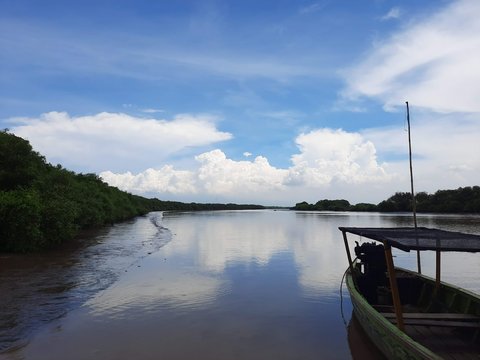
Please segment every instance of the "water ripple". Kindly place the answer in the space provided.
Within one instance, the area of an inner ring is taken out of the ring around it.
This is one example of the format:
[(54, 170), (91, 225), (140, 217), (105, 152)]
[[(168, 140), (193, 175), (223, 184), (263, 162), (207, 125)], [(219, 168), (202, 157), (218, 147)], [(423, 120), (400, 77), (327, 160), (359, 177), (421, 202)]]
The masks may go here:
[(81, 305), (96, 294), (112, 285), (120, 276), (134, 266), (142, 259), (156, 252), (172, 239), (170, 231), (162, 225), (162, 213), (156, 212), (145, 216), (100, 230), (95, 235), (84, 236), (76, 245), (68, 244), (64, 248), (39, 254), (21, 255), (1, 255), (0, 264), (0, 306), (3, 310), (0, 314), (0, 352), (22, 345), (31, 334), (42, 325), (60, 317)]

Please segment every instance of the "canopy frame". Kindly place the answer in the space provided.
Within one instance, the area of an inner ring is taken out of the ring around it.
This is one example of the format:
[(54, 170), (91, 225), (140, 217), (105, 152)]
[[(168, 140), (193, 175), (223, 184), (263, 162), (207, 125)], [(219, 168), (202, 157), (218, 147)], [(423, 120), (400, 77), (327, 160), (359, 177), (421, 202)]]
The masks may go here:
[(369, 228), (347, 227), (339, 227), (339, 230), (342, 232), (351, 273), (354, 277), (353, 263), (348, 243), (347, 233), (358, 235), (373, 240), (383, 243), (384, 247), (386, 264), (392, 293), (392, 297), (397, 323), (397, 327), (404, 332), (403, 312), (395, 273), (392, 253), (391, 248), (394, 247), (407, 252), (411, 250), (424, 251), (431, 250), (436, 252), (436, 268), (435, 291), (439, 290), (441, 282), (441, 251), (448, 251), (471, 252), (480, 252), (480, 235), (475, 235), (422, 227), (412, 228)]

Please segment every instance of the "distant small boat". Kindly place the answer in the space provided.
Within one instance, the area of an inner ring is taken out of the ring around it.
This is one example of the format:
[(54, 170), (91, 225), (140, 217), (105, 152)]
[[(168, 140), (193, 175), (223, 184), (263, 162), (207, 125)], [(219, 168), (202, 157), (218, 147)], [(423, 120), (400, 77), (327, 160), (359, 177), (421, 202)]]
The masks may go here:
[[(440, 281), (441, 272), (440, 267), (441, 252), (455, 251), (466, 252), (480, 252), (480, 236), (420, 227), (416, 228), (363, 228), (339, 227), (344, 239), (349, 265), (346, 275), (346, 283), (351, 296), (354, 312), (362, 327), (371, 340), (388, 359), (480, 359), (480, 295)], [(406, 251), (436, 251), (436, 279), (431, 278), (416, 272), (394, 267), (391, 249), (393, 247)], [(355, 247), (356, 260), (352, 260), (347, 237), (348, 233), (374, 240), (381, 243), (364, 243)]]

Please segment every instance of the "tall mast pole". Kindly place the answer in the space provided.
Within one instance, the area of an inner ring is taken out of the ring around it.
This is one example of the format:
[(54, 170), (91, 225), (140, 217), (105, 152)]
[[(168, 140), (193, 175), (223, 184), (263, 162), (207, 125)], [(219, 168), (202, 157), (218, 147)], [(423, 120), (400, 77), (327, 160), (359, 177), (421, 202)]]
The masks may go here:
[[(409, 150), (409, 154), (410, 176), (411, 188), (412, 202), (413, 216), (415, 232), (417, 229), (416, 205), (416, 203), (414, 188), (413, 172), (412, 161), (411, 138), (410, 123), (409, 106), (408, 101), (406, 101), (407, 115), (408, 136)], [(418, 273), (421, 273), (421, 265), (420, 252), (421, 251), (417, 250), (417, 263)], [(417, 247), (418, 245), (418, 238), (416, 238)]]

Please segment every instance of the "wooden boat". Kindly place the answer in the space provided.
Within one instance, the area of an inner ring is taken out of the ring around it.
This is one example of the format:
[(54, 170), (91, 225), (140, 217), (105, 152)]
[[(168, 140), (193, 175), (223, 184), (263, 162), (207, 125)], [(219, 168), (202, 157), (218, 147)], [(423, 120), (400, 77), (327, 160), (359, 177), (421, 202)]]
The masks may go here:
[[(362, 327), (373, 342), (388, 359), (480, 359), (480, 297), (471, 292), (441, 281), (440, 276), (441, 252), (451, 251), (480, 252), (480, 236), (426, 228), (361, 228), (339, 227), (343, 234), (349, 265), (346, 276), (346, 283), (351, 296), (354, 312)], [(401, 250), (436, 251), (436, 279), (431, 278), (416, 272), (394, 267), (391, 249), (393, 247)], [(346, 233), (353, 234), (380, 242), (364, 243), (355, 247), (356, 259), (352, 260)]]

